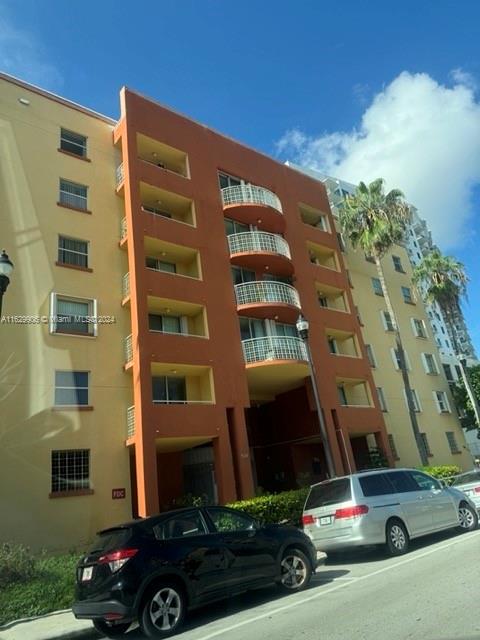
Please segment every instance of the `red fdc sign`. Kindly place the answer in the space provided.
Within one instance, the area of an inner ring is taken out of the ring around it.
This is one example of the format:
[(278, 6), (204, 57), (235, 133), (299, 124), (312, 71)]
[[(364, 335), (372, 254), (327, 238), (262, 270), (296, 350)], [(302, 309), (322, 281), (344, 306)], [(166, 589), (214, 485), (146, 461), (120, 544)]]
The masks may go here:
[(124, 499), (126, 496), (126, 489), (124, 488), (114, 488), (116, 489), (112, 489), (112, 499)]

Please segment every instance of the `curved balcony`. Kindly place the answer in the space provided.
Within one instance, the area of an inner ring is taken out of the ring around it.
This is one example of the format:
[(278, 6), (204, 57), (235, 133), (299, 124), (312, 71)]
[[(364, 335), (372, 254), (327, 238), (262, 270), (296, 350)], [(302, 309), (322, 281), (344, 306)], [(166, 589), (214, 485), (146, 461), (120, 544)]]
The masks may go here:
[(228, 210), (228, 215), (235, 219), (246, 224), (253, 224), (277, 233), (282, 232), (285, 224), (283, 214), (282, 206), (278, 197), (272, 192), (262, 187), (247, 184), (224, 187), (221, 191), (223, 206), (224, 210)]
[(269, 361), (302, 361), (307, 362), (307, 354), (305, 345), (300, 338), (288, 336), (268, 336), (266, 337), (254, 338), (241, 341), (246, 364), (250, 364)]
[(237, 305), (237, 310), (240, 315), (250, 315), (261, 318), (269, 318), (273, 317), (281, 321), (293, 323), (297, 319), (299, 311), (301, 307), (298, 292), (293, 286), (282, 282), (270, 281), (253, 281), (235, 285), (235, 290)]
[(279, 235), (260, 231), (253, 231), (234, 234), (228, 236), (228, 241), (231, 260), (232, 263), (241, 265), (256, 271), (264, 271), (266, 265), (273, 272), (279, 275), (291, 275), (293, 272), (293, 266), (289, 246), (285, 239)]

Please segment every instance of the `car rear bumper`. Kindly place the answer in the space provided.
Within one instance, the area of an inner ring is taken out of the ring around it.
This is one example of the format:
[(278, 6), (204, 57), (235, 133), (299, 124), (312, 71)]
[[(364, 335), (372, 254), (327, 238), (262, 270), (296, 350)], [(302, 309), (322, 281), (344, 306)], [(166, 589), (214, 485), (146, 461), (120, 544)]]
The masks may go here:
[(130, 608), (115, 600), (103, 601), (78, 601), (73, 603), (72, 608), (73, 613), (76, 618), (81, 619), (109, 618), (109, 616), (116, 620), (133, 618), (133, 612)]

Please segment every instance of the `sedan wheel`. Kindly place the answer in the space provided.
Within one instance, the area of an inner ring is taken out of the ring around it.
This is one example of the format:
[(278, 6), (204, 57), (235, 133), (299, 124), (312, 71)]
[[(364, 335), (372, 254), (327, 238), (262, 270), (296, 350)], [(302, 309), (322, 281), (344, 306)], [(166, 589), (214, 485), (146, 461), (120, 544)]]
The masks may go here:
[(308, 584), (310, 580), (312, 572), (311, 566), (305, 555), (300, 550), (295, 549), (287, 551), (284, 555), (280, 565), (281, 573), (280, 584), (286, 591), (299, 591), (305, 588)]
[(463, 532), (471, 531), (477, 528), (478, 524), (478, 516), (474, 510), (470, 506), (465, 503), (462, 503), (459, 508), (459, 530)]
[(146, 601), (141, 616), (140, 625), (144, 634), (151, 638), (163, 638), (175, 634), (182, 623), (185, 613), (186, 602), (182, 590), (176, 586), (170, 585), (161, 585), (153, 589)]
[(388, 553), (393, 556), (401, 555), (407, 552), (409, 544), (409, 539), (408, 534), (403, 523), (398, 520), (394, 520), (387, 523), (386, 532), (386, 540)]

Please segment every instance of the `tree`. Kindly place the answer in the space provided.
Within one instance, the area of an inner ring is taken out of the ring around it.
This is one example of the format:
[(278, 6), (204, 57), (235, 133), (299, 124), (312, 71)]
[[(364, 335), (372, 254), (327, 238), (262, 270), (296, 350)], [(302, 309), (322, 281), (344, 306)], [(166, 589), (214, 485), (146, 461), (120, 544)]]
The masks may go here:
[(460, 299), (466, 297), (468, 279), (463, 264), (451, 256), (444, 256), (437, 247), (435, 248), (424, 257), (419, 265), (414, 270), (413, 280), (422, 287), (425, 293), (427, 302), (438, 304), (448, 324), (455, 354), (459, 362), (463, 381), (463, 385), (469, 399), (470, 409), (478, 426), (480, 426), (480, 408), (478, 399), (480, 395), (472, 382), (461, 347), (458, 342), (455, 329), (455, 319), (460, 311)]
[(419, 429), (400, 331), (386, 283), (381, 260), (392, 247), (403, 240), (407, 226), (411, 219), (411, 211), (400, 190), (394, 189), (385, 194), (383, 179), (379, 178), (368, 185), (360, 181), (354, 195), (347, 196), (339, 212), (339, 219), (342, 231), (350, 241), (355, 250), (358, 246), (366, 254), (374, 258), (386, 305), (394, 330), (396, 349), (407, 401), (409, 415), (412, 429), (422, 465), (428, 465), (428, 458)]

